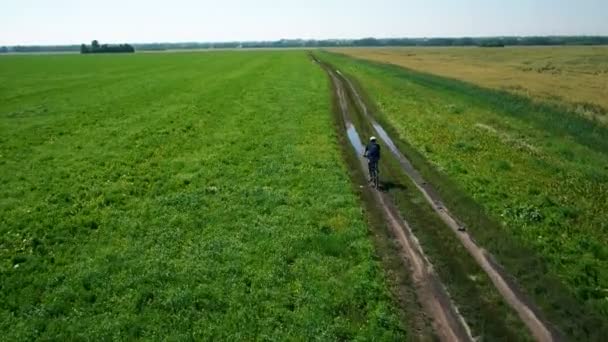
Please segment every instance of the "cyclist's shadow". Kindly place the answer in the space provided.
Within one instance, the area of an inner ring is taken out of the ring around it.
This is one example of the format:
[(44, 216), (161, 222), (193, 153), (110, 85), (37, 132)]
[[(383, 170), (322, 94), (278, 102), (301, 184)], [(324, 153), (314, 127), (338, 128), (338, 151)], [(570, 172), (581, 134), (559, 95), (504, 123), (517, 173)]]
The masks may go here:
[(392, 190), (407, 190), (406, 186), (402, 184), (396, 183), (389, 181), (384, 181), (380, 180), (379, 185), (379, 190), (384, 192), (388, 192)]

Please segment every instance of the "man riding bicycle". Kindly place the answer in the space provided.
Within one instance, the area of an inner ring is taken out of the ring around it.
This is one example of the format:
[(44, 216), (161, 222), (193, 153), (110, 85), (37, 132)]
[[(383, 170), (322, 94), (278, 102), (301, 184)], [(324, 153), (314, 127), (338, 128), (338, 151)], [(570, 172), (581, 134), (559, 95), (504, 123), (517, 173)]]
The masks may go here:
[(370, 176), (370, 182), (373, 181), (373, 175), (377, 175), (378, 169), (378, 163), (380, 159), (380, 146), (377, 142), (376, 137), (372, 136), (369, 143), (366, 146), (365, 150), (364, 155), (368, 160), (368, 168)]

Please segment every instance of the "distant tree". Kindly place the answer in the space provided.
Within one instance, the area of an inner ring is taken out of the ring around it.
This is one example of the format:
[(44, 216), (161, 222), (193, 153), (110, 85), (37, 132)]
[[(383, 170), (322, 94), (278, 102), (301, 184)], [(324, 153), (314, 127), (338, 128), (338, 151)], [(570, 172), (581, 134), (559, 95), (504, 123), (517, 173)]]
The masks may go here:
[(2, 46), (0, 49), (0, 53), (6, 53), (8, 52), (8, 48), (6, 46)]
[(455, 39), (449, 38), (431, 38), (427, 40), (426, 45), (431, 46), (452, 46)]
[(484, 41), (479, 44), (480, 47), (505, 47), (504, 43), (500, 40), (496, 39), (497, 40), (488, 40)]
[(369, 37), (371, 38), (366, 38), (355, 40), (353, 43), (354, 46), (378, 46), (381, 44), (380, 43), (377, 39), (373, 38)]
[(475, 40), (472, 38), (468, 38), (464, 37), (466, 38), (457, 38), (452, 41), (452, 46), (471, 46), (476, 45)]
[(506, 37), (502, 39), (504, 40), (503, 41), (504, 45), (512, 46), (519, 45), (519, 38), (517, 37)]
[(80, 51), (82, 54), (93, 53), (131, 53), (135, 52), (134, 47), (128, 44), (122, 44), (116, 45), (104, 44), (100, 45), (98, 41), (95, 39), (92, 43), (90, 48), (84, 44), (80, 44)]
[[(521, 45), (549, 45), (553, 42), (552, 41), (550, 37), (537, 36), (534, 36), (530, 37), (525, 37), (521, 39), (520, 44)], [(562, 45), (564, 41), (562, 40)]]

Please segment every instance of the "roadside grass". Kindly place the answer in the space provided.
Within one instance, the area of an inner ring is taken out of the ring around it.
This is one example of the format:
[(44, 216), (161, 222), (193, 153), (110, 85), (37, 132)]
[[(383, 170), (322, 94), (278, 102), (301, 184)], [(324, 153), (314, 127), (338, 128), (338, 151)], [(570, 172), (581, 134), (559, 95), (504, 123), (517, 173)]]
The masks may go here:
[[(570, 339), (600, 340), (608, 328), (606, 293), (608, 287), (606, 234), (608, 193), (608, 158), (605, 143), (606, 129), (583, 122), (578, 116), (558, 112), (555, 107), (539, 105), (523, 98), (397, 67), (358, 60), (334, 54), (322, 54), (323, 57), (360, 82), (371, 103), (376, 105), (374, 113), (427, 180), (435, 186), (453, 212), (464, 221), (479, 243), (492, 252), (543, 309), (547, 317)], [(556, 123), (550, 124), (552, 114)], [(584, 132), (584, 126), (593, 128)]]
[(449, 48), (376, 48), (332, 49), (332, 51), (347, 54), (354, 57), (394, 64), (414, 70), (462, 80), (481, 86), (506, 91), (531, 98), (536, 101), (550, 102), (577, 114), (608, 124), (608, 90), (605, 85), (608, 79), (608, 49), (604, 47), (565, 47), (520, 47), (498, 48), (457, 47)]
[[(473, 336), (481, 340), (514, 340), (521, 341), (532, 340), (530, 334), (517, 315), (503, 300), (487, 276), (480, 268), (449, 229), (434, 212), (412, 182), (402, 170), (398, 161), (386, 150), (379, 165), (381, 190), (389, 193), (405, 219), (409, 223), (436, 271), (472, 332)], [(370, 124), (366, 122), (354, 99), (349, 96), (350, 108), (355, 110), (356, 115), (351, 117), (359, 134), (365, 137), (375, 135)], [(354, 153), (349, 148), (350, 162), (351, 168), (358, 168), (358, 161), (354, 157)], [(360, 175), (354, 181), (366, 184), (364, 175)], [(342, 123), (341, 129), (345, 130)]]
[(329, 110), (330, 94), (324, 73), (301, 52), (220, 52), (121, 56), (6, 56), (0, 62), (0, 331), (5, 340), (53, 339), (238, 340), (244, 339), (399, 340), (406, 335), (373, 248), (357, 196), (353, 193), (345, 164), (341, 158)]

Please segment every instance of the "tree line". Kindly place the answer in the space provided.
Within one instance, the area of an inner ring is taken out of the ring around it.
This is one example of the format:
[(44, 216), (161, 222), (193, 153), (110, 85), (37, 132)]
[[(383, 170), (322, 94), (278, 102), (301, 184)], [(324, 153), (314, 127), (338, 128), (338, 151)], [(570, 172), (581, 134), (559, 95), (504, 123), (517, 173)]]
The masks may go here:
[(19, 53), (52, 52), (72, 52), (79, 51), (79, 45), (69, 45), (47, 46), (36, 45), (34, 46), (4, 46), (0, 47), (0, 53)]
[(473, 38), (469, 37), (455, 38), (373, 38), (351, 39), (306, 40), (300, 39), (285, 39), (276, 41), (226, 42), (213, 43), (209, 42), (161, 43), (128, 44), (112, 45), (105, 44), (101, 45), (95, 40), (90, 46), (85, 45), (45, 46), (10, 46), (0, 47), (0, 53), (17, 52), (65, 52), (78, 51), (85, 53), (134, 52), (135, 49), (145, 51), (154, 51), (188, 49), (255, 48), (288, 48), (349, 47), (413, 46), (429, 46), (433, 47), (448, 46), (473, 46), (486, 47), (519, 46), (596, 45), (608, 45), (608, 36), (530, 36), (526, 37), (485, 37)]
[(80, 49), (80, 54), (101, 53), (134, 53), (135, 51), (134, 47), (128, 44), (110, 45), (106, 44), (100, 45), (97, 40), (93, 40), (90, 46), (84, 45), (86, 44), (81, 44)]
[(373, 38), (351, 39), (306, 40), (300, 39), (271, 41), (200, 43), (193, 42), (185, 43), (168, 43), (134, 44), (138, 50), (208, 49), (231, 48), (289, 48), (308, 47), (312, 48), (323, 47), (372, 47), (395, 46), (428, 46), (432, 47), (449, 46), (476, 46), (485, 47), (551, 45), (608, 45), (608, 36), (552, 36), (546, 37), (540, 36), (538, 37), (492, 37), (472, 38), (468, 37), (458, 38), (387, 38), (383, 39)]

